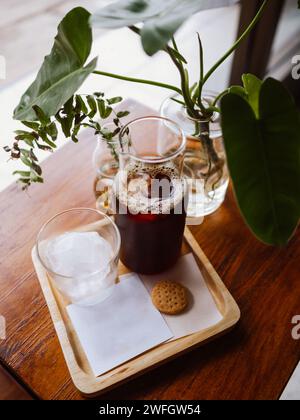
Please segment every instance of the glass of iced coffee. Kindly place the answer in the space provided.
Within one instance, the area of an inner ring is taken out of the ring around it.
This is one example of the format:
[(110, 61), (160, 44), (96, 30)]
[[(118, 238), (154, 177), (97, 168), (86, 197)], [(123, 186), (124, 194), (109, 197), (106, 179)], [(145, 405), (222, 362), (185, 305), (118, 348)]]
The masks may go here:
[(121, 260), (127, 267), (136, 272), (146, 274), (153, 274), (161, 272), (175, 264), (180, 255), (182, 241), (186, 218), (186, 210), (188, 202), (188, 192), (187, 183), (182, 175), (185, 146), (186, 140), (181, 128), (174, 122), (165, 118), (153, 116), (133, 120), (123, 128), (120, 134), (119, 164), (120, 168), (112, 188), (112, 205), (115, 216), (115, 221), (121, 235), (121, 247), (120, 256)]

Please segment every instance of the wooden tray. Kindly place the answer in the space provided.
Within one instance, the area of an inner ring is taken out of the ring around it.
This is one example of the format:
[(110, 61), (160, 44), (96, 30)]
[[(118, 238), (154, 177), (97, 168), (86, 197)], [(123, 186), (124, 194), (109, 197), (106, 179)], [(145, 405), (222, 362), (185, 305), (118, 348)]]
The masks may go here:
[[(32, 249), (32, 257), (35, 269), (58, 336), (63, 353), (72, 379), (77, 389), (87, 397), (94, 397), (132, 378), (169, 360), (226, 332), (237, 323), (240, 317), (240, 311), (236, 303), (205, 255), (188, 228), (185, 228), (185, 239), (182, 249), (182, 255), (192, 251), (197, 261), (203, 276), (221, 314), (224, 318), (214, 326), (190, 335), (160, 345), (134, 358), (106, 373), (98, 377), (94, 376), (67, 313), (66, 309), (67, 303), (54, 287), (50, 278), (38, 260), (36, 249)], [(120, 263), (119, 274), (123, 274), (129, 271)]]

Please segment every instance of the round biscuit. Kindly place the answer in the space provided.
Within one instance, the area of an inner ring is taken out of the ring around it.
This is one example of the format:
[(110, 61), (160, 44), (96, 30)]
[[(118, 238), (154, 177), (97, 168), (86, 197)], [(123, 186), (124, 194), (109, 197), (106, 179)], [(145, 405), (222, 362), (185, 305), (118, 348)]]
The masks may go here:
[(155, 307), (161, 312), (166, 314), (173, 315), (181, 313), (186, 307), (188, 303), (187, 291), (185, 287), (180, 284), (176, 282), (168, 281), (159, 281), (153, 288), (151, 293), (152, 301)]

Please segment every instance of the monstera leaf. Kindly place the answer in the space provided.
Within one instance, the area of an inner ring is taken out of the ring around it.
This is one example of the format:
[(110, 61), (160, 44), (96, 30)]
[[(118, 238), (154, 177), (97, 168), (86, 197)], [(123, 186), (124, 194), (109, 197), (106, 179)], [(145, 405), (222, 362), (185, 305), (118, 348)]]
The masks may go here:
[(138, 23), (144, 22), (144, 26), (141, 30), (141, 37), (144, 50), (147, 54), (152, 55), (163, 48), (186, 19), (201, 10), (231, 5), (237, 2), (237, 0), (120, 0), (109, 5), (101, 9), (92, 16), (92, 21), (94, 25), (102, 28), (117, 28), (134, 25)]
[[(252, 79), (250, 84), (251, 100), (234, 93), (230, 93), (224, 96), (221, 102), (222, 126), (228, 163), (238, 203), (242, 213), (251, 230), (259, 239), (268, 244), (281, 245), (286, 243), (296, 228), (300, 215), (300, 117), (292, 98), (280, 82), (270, 78), (261, 84)], [(259, 91), (259, 96), (254, 94), (254, 83)]]
[(48, 117), (54, 115), (58, 110), (77, 90), (90, 73), (95, 69), (97, 59), (92, 60), (89, 64), (84, 67), (86, 61), (90, 53), (92, 42), (92, 33), (89, 24), (90, 13), (84, 9), (79, 7), (70, 11), (61, 22), (58, 27), (58, 32), (52, 49), (50, 55), (46, 56), (35, 80), (24, 94), (14, 112), (14, 118), (18, 120), (23, 120), (32, 121), (36, 119), (36, 115), (32, 107), (36, 105), (41, 108)]

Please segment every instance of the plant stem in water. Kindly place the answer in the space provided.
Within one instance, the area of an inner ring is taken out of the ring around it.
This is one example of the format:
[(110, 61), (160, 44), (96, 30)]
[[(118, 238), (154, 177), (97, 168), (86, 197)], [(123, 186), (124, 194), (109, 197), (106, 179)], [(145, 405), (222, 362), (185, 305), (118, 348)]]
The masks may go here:
[(208, 184), (211, 179), (213, 175), (217, 174), (217, 178), (212, 185), (212, 192), (222, 178), (224, 165), (224, 160), (219, 157), (214, 147), (212, 139), (210, 138), (210, 134), (209, 121), (200, 121), (200, 131), (199, 138), (202, 144), (207, 156), (208, 162), (208, 169), (207, 173), (203, 173), (205, 192), (210, 192), (209, 184)]

